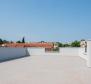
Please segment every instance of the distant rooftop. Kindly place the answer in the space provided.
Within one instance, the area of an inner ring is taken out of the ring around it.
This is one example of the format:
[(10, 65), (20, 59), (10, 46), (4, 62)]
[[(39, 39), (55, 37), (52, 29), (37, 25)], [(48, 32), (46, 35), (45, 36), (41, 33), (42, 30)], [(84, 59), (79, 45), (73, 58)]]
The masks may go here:
[(11, 43), (3, 44), (3, 46), (8, 47), (38, 47), (49, 48), (53, 48), (53, 44), (51, 43), (43, 43), (35, 42), (33, 43)]

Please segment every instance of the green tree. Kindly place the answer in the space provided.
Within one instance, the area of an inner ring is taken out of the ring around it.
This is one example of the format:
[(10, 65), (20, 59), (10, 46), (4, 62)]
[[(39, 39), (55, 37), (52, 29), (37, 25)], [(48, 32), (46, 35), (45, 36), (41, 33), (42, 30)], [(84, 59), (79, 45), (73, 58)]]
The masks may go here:
[(45, 41), (41, 41), (40, 43), (45, 43)]
[(58, 47), (63, 47), (63, 44), (59, 42), (56, 43), (58, 43)]
[(22, 43), (25, 43), (25, 37), (22, 38)]
[(63, 44), (63, 47), (70, 47), (70, 45), (66, 43), (67, 44)]
[(0, 37), (0, 44), (3, 44), (3, 41)]
[(71, 47), (80, 47), (80, 41), (76, 41), (78, 40), (75, 41), (71, 43)]
[(23, 43), (21, 41), (17, 41), (16, 43)]
[(5, 40), (3, 40), (3, 43), (9, 43), (9, 41)]

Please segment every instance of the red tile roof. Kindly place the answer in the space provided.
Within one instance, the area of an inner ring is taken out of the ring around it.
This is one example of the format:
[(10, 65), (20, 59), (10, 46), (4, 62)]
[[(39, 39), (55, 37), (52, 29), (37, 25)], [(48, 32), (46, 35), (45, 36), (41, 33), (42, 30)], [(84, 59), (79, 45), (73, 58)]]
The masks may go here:
[(53, 48), (53, 44), (51, 43), (39, 43), (35, 42), (37, 43), (9, 43), (4, 45), (7, 47), (38, 47), (49, 48)]

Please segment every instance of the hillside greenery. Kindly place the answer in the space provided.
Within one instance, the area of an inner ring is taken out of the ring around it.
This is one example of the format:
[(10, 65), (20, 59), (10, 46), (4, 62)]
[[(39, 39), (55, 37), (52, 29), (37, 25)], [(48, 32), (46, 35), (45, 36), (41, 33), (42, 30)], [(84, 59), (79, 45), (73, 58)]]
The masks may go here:
[(70, 43), (66, 43), (56, 42), (58, 43), (58, 47), (80, 47), (80, 41), (76, 41), (78, 40), (74, 41)]

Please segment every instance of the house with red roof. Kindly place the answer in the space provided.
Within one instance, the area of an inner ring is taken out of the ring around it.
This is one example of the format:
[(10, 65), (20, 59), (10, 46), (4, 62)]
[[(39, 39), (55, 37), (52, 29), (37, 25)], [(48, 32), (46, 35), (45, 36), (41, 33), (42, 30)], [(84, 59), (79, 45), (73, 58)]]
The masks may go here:
[(35, 42), (31, 43), (10, 43), (4, 44), (1, 46), (6, 47), (23, 47), (21, 48), (26, 47), (36, 47), (49, 48), (53, 48), (54, 47), (53, 43), (42, 43)]

